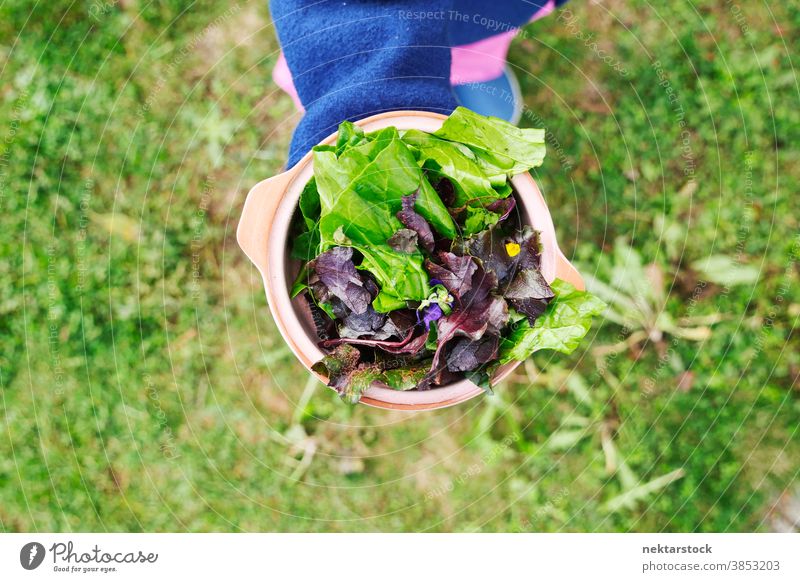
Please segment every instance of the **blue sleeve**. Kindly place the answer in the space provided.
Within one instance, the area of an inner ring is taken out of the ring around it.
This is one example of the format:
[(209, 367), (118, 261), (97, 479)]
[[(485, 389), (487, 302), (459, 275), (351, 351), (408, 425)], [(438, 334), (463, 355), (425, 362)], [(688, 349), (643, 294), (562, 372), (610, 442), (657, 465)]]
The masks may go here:
[[(458, 14), (458, 18), (451, 18), (449, 35), (450, 41), (453, 46), (465, 45), (488, 38), (497, 34), (506, 32), (524, 25), (547, 4), (549, 0), (495, 0), (488, 2), (484, 0), (453, 0), (453, 11)], [(560, 0), (561, 4), (566, 0)]]
[(293, 166), (308, 150), (335, 130), (342, 120), (355, 120), (386, 111), (404, 109), (423, 110), (448, 114), (457, 106), (449, 83), (451, 62), (446, 20), (453, 1), (437, 0), (373, 1), (367, 0), (326, 1), (312, 0), (274, 0), (271, 4), (272, 17), (297, 91), (306, 112), (295, 131), (290, 148), (288, 166)]

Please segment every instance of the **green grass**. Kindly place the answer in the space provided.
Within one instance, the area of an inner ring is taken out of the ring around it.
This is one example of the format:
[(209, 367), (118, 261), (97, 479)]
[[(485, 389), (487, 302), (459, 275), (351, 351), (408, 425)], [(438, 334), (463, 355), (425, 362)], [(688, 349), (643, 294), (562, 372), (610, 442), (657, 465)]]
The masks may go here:
[(540, 352), (490, 397), (431, 413), (404, 414), (347, 406), (308, 376), (277, 334), (256, 272), (236, 246), (235, 229), (246, 191), (257, 181), (280, 171), (297, 113), (269, 79), (278, 45), (263, 2), (226, 5), (170, 2), (68, 3), (7, 2), (0, 7), (0, 390), (0, 531), (741, 531), (771, 529), (774, 501), (797, 485), (800, 454), (800, 342), (800, 236), (797, 185), (800, 180), (798, 84), (790, 56), (798, 53), (800, 10), (789, 3), (733, 3), (573, 2), (570, 15), (539, 21), (514, 43), (510, 57), (524, 86), (529, 126), (542, 119), (551, 137), (547, 161), (537, 173), (565, 250), (607, 293), (624, 318), (596, 325), (579, 352), (568, 358)]

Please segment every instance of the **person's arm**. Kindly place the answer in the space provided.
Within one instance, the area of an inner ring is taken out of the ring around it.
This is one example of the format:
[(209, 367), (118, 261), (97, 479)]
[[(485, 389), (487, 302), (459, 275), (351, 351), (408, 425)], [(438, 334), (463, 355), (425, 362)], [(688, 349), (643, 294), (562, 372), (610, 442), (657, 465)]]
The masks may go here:
[(383, 1), (353, 0), (272, 0), (271, 10), (275, 26), (298, 94), (306, 112), (295, 131), (287, 165), (292, 167), (308, 150), (334, 131), (342, 120), (352, 121), (386, 111), (405, 109), (430, 111), (448, 114), (457, 106), (449, 83), (451, 63), (447, 24), (452, 2), (440, 0)]

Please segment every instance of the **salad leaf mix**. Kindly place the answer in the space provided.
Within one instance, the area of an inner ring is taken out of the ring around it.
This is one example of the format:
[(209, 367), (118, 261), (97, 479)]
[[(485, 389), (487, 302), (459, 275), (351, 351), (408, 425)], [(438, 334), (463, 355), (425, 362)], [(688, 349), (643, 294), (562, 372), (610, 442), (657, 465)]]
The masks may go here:
[(605, 306), (601, 300), (558, 279), (549, 285), (542, 274), (539, 233), (520, 221), (510, 177), (541, 165), (545, 154), (544, 130), (519, 128), (499, 119), (484, 117), (460, 106), (434, 134), (391, 127), (367, 134), (350, 122), (341, 123), (336, 144), (316, 146), (313, 151), (314, 177), (302, 191), (293, 224), (292, 256), (304, 262), (291, 293), (303, 296), (309, 305), (325, 357), (314, 366), (347, 402), (355, 403), (373, 383), (398, 390), (427, 390), (466, 377), (488, 389), (490, 377), (500, 364), (525, 359), (542, 348), (571, 353), (589, 330), (592, 316), (601, 313)]

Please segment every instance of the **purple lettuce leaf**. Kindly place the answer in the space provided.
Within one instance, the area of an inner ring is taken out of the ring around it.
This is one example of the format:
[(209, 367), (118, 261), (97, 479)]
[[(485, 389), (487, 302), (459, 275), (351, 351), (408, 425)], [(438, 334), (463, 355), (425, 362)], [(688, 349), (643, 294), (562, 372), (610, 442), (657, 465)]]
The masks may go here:
[(366, 336), (370, 339), (385, 340), (393, 336), (401, 337), (402, 333), (386, 315), (375, 311), (370, 305), (365, 312), (361, 314), (352, 313), (343, 318), (342, 322), (338, 330), (340, 338), (358, 338)]
[(406, 333), (417, 325), (418, 325), (416, 314), (416, 310), (410, 309), (403, 309), (394, 311), (387, 314), (400, 333), (400, 337), (405, 337)]
[(415, 354), (422, 350), (424, 347), (428, 334), (424, 331), (415, 337), (414, 334), (416, 328), (412, 328), (402, 340), (395, 341), (370, 339), (337, 338), (321, 341), (320, 344), (323, 348), (329, 348), (342, 345), (358, 345), (371, 347), (380, 349), (386, 352), (394, 354)]
[(472, 341), (480, 340), (487, 331), (492, 335), (498, 335), (508, 319), (508, 310), (505, 300), (492, 292), (497, 287), (497, 277), (492, 273), (486, 271), (478, 265), (471, 278), (470, 290), (463, 294), (455, 303), (451, 313), (437, 321), (437, 347), (433, 357), (431, 368), (425, 382), (421, 383), (421, 389), (440, 382), (441, 372), (448, 367), (441, 364), (445, 348), (452, 339), (457, 336), (465, 337)]
[(435, 190), (446, 207), (450, 208), (455, 203), (456, 195), (455, 187), (449, 179), (443, 177), (433, 183), (432, 184)]
[(418, 244), (423, 248), (429, 252), (433, 252), (435, 239), (431, 227), (425, 219), (415, 211), (414, 207), (418, 193), (416, 193), (402, 197), (402, 208), (396, 215), (399, 221), (407, 228), (415, 232), (418, 238)]
[(441, 252), (438, 256), (442, 266), (426, 259), (425, 265), (426, 269), (431, 276), (442, 283), (447, 290), (455, 297), (461, 299), (471, 288), (474, 275), (479, 267), (472, 258), (468, 256), (459, 256), (449, 252)]
[(348, 247), (335, 247), (319, 255), (315, 260), (309, 262), (309, 285), (317, 299), (321, 302), (329, 303), (334, 298), (340, 300), (348, 309), (357, 314), (364, 313), (370, 305), (372, 297), (358, 273), (352, 260), (353, 250)]
[(538, 269), (534, 268), (527, 268), (517, 273), (505, 292), (505, 297), (516, 310), (526, 315), (531, 324), (544, 312), (549, 302), (554, 298), (555, 294)]
[(511, 236), (507, 236), (499, 229), (494, 227), (485, 230), (471, 237), (459, 245), (463, 251), (480, 260), (484, 268), (496, 275), (501, 289), (511, 282), (518, 271), (525, 269), (540, 267), (540, 246), (538, 232), (528, 226)]
[(516, 205), (516, 201), (513, 195), (508, 197), (499, 199), (486, 206), (486, 209), (500, 215), (498, 222), (502, 222), (507, 219)]
[(446, 358), (447, 369), (453, 372), (465, 372), (474, 370), (483, 364), (487, 363), (497, 358), (499, 343), (499, 336), (495, 335), (484, 335), (480, 340), (471, 340), (466, 338), (455, 341)]
[(515, 268), (518, 270), (533, 268), (537, 269), (541, 269), (541, 246), (539, 232), (529, 226), (525, 226), (522, 230), (516, 232), (512, 238), (520, 247), (520, 251), (516, 258)]

